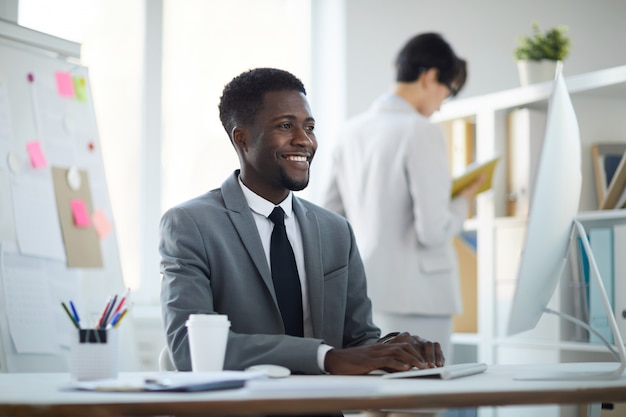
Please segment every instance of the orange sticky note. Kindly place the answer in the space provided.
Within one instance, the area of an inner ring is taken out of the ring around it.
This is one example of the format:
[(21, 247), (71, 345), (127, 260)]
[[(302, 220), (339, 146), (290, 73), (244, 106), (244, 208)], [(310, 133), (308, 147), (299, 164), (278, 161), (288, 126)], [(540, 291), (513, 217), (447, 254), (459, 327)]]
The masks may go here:
[(47, 162), (42, 150), (41, 149), (40, 142), (37, 140), (26, 143), (26, 147), (30, 158), (31, 163), (34, 168), (42, 168), (46, 166)]
[(102, 209), (98, 209), (94, 211), (92, 216), (92, 220), (95, 230), (101, 240), (111, 232), (112, 226), (106, 215)]
[(74, 223), (78, 227), (85, 228), (90, 226), (90, 221), (86, 206), (84, 201), (79, 199), (72, 199), (70, 202)]
[(59, 95), (66, 97), (74, 97), (75, 95), (74, 86), (72, 78), (70, 74), (66, 72), (59, 72), (61, 71), (55, 73), (57, 84), (57, 88)]

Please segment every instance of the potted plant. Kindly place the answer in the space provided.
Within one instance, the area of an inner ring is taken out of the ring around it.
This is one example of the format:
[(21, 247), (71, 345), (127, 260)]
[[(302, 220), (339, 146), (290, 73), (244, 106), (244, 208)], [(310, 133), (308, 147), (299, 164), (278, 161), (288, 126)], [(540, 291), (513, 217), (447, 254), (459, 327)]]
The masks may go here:
[(540, 31), (538, 22), (532, 23), (533, 35), (528, 37), (518, 37), (518, 45), (514, 50), (514, 56), (517, 61), (521, 84), (525, 85), (554, 79), (556, 73), (562, 71), (563, 60), (569, 55), (570, 47), (570, 39), (566, 36), (567, 26), (560, 26), (552, 28), (544, 33)]

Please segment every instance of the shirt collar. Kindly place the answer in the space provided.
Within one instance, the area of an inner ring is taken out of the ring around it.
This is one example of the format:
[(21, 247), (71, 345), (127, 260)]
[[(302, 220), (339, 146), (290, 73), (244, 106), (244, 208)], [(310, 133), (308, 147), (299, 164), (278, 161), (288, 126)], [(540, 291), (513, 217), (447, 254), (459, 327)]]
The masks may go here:
[[(255, 193), (246, 186), (242, 181), (240, 177), (237, 178), (245, 198), (251, 210), (265, 217), (268, 217), (274, 209), (276, 205)], [(286, 217), (291, 217), (293, 204), (292, 197), (293, 193), (290, 191), (288, 195), (279, 205), (285, 213)]]

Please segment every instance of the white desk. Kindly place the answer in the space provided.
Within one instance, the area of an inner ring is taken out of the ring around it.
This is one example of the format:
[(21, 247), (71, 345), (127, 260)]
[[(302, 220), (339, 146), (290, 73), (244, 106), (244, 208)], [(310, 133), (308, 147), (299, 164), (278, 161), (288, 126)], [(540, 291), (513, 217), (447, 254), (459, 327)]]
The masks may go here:
[(512, 378), (519, 370), (527, 367), (499, 365), (490, 367), (486, 373), (449, 381), (424, 379), (388, 380), (375, 376), (294, 376), (284, 379), (251, 382), (246, 388), (230, 390), (195, 393), (112, 393), (63, 391), (70, 383), (69, 374), (60, 373), (36, 374), (0, 374), (0, 416), (78, 416), (95, 415), (99, 416), (198, 415), (230, 415), (291, 414), (302, 412), (335, 412), (340, 410), (446, 408), (513, 405), (597, 403), (604, 401), (626, 401), (626, 377), (613, 381), (517, 381)]

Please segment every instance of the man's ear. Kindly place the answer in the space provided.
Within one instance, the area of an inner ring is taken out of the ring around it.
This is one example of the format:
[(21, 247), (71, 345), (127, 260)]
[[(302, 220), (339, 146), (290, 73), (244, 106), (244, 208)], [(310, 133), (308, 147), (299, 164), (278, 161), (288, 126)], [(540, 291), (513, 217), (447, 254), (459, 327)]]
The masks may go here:
[(237, 126), (233, 128), (231, 135), (234, 146), (238, 149), (240, 149), (243, 151), (247, 151), (248, 147), (247, 138), (247, 131), (242, 127)]

